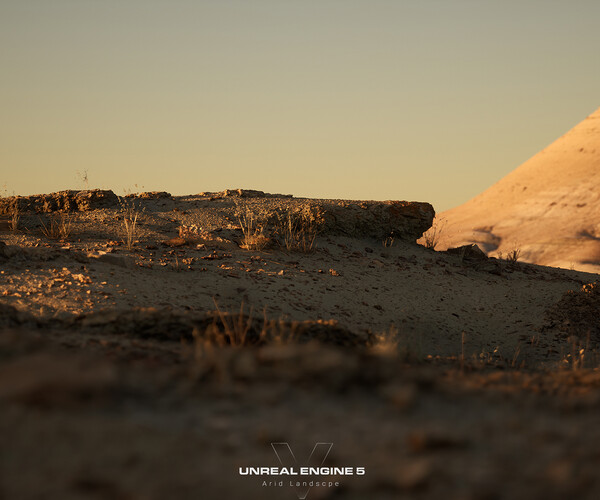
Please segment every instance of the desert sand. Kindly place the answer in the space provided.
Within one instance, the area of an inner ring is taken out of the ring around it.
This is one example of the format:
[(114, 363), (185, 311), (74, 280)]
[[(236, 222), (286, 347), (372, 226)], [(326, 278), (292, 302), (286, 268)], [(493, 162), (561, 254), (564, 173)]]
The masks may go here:
[[(427, 203), (309, 200), (252, 191), (233, 190), (179, 197), (163, 193), (146, 193), (119, 199), (109, 192), (90, 192), (4, 201), (5, 225), (0, 240), (0, 498), (119, 498), (126, 499), (201, 498), (298, 498), (292, 487), (263, 486), (261, 477), (240, 477), (238, 467), (279, 466), (270, 443), (288, 441), (299, 456), (307, 456), (316, 442), (334, 443), (326, 465), (366, 467), (365, 476), (336, 477), (340, 487), (312, 487), (307, 498), (446, 498), (451, 499), (524, 498), (596, 498), (600, 492), (597, 470), (600, 392), (597, 351), (600, 336), (595, 313), (599, 303), (595, 274), (490, 258), (471, 246), (448, 252), (430, 250), (414, 243), (431, 224), (434, 210)], [(11, 226), (11, 209), (18, 206), (18, 227)], [(137, 223), (128, 245), (126, 223)], [(291, 220), (295, 225), (291, 241), (285, 234)]]
[(600, 108), (554, 142), (488, 189), (463, 205), (439, 214), (438, 219), (444, 226), (439, 239), (439, 249), (470, 243), (476, 244), (490, 256), (507, 255), (515, 250), (519, 250), (521, 260), (542, 265), (600, 273), (600, 228), (598, 224), (600, 192)]

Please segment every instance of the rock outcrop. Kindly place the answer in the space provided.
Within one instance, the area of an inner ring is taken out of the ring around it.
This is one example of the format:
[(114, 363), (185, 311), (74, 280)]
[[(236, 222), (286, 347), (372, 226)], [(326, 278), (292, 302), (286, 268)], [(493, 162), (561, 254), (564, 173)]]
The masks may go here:
[(134, 193), (124, 196), (127, 198), (137, 198), (147, 200), (152, 200), (171, 199), (172, 197), (171, 193), (164, 191), (150, 191), (148, 192)]
[[(309, 219), (313, 216), (319, 220), (307, 221), (318, 223), (319, 229), (318, 233), (324, 235), (379, 239), (392, 238), (415, 242), (432, 225), (435, 214), (432, 204), (420, 202), (396, 201), (365, 201), (295, 198), (290, 195), (271, 194), (254, 190), (235, 189), (214, 193), (203, 193), (199, 195), (218, 205), (207, 207), (209, 211), (217, 209), (223, 215), (233, 207), (237, 213), (233, 218), (248, 209), (252, 212), (252, 216), (267, 222), (271, 227), (275, 227), (278, 222), (285, 221), (289, 214), (308, 214)], [(110, 208), (119, 208), (119, 198), (111, 190), (95, 190), (77, 191), (69, 190), (54, 193), (28, 196), (16, 196), (0, 199), (0, 214), (12, 214), (16, 206), (19, 212), (34, 212), (38, 213), (62, 211), (66, 212), (87, 211)], [(125, 197), (142, 199), (146, 201), (157, 200), (178, 199), (167, 192), (149, 192), (138, 194), (132, 194)]]
[(317, 200), (313, 202), (323, 210), (324, 226), (323, 233), (327, 234), (363, 238), (372, 238), (382, 240), (389, 237), (409, 241), (416, 241), (426, 231), (431, 227), (435, 213), (431, 204), (419, 202), (393, 201), (331, 202)]
[(199, 196), (208, 197), (212, 200), (227, 198), (293, 198), (293, 195), (288, 195), (267, 193), (259, 190), (243, 189), (237, 188), (239, 189), (228, 189), (218, 192), (203, 192), (199, 193)]
[(431, 204), (422, 202), (390, 201), (335, 200), (280, 197), (266, 198), (260, 196), (256, 198), (248, 198), (236, 203), (239, 215), (251, 214), (254, 219), (266, 222), (267, 227), (272, 228), (287, 220), (290, 215), (294, 219), (300, 218), (304, 226), (318, 227), (318, 234), (322, 235), (377, 239), (381, 241), (390, 238), (414, 242), (424, 234), (432, 225), (435, 213)]
[(105, 208), (113, 208), (119, 205), (118, 197), (110, 190), (85, 190), (81, 191), (69, 190), (46, 194), (26, 196), (16, 196), (0, 198), (0, 214), (4, 214), (11, 213), (15, 207), (21, 212), (44, 212), (67, 211), (71, 212), (76, 211), (88, 211)]

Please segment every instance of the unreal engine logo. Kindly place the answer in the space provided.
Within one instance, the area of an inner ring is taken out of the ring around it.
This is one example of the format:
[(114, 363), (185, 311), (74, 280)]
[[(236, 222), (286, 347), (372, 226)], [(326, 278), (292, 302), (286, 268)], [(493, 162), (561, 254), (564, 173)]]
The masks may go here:
[(323, 466), (333, 446), (333, 443), (317, 442), (306, 460), (299, 462), (291, 448), (287, 442), (270, 443), (273, 450), (281, 466), (277, 467), (239, 467), (239, 476), (260, 476), (260, 487), (281, 488), (290, 488), (294, 490), (299, 500), (305, 500), (311, 488), (336, 488), (340, 486), (340, 477), (353, 476), (362, 476), (366, 474), (366, 467), (331, 467)]

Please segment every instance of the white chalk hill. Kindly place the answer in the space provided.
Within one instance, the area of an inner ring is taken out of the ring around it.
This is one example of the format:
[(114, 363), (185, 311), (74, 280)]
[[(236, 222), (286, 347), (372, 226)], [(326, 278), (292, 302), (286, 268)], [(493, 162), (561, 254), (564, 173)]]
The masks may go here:
[(537, 264), (600, 273), (600, 108), (575, 127), (484, 192), (462, 205), (440, 214), (439, 219), (447, 221), (436, 249), (444, 249), (474, 242), (490, 256), (506, 255), (515, 249), (520, 249), (520, 260)]

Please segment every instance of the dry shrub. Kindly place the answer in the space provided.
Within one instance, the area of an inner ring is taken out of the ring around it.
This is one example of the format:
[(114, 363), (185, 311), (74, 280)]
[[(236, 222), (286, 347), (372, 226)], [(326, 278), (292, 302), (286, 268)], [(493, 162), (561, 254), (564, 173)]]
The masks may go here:
[(8, 229), (13, 232), (17, 232), (19, 228), (20, 212), (18, 202), (19, 201), (15, 198), (9, 202), (8, 206), (5, 206), (5, 213), (8, 217)]
[(273, 320), (268, 319), (265, 311), (263, 311), (263, 320), (254, 319), (252, 307), (246, 314), (245, 303), (241, 303), (238, 312), (230, 313), (222, 311), (215, 300), (216, 314), (214, 320), (207, 328), (202, 337), (205, 342), (221, 347), (227, 346), (238, 347), (253, 345), (263, 345), (267, 343), (281, 345), (297, 340), (298, 330), (298, 324), (285, 321), (281, 318)]
[(262, 250), (273, 242), (277, 242), (282, 247), (289, 251), (297, 251), (305, 253), (314, 251), (316, 239), (324, 224), (323, 212), (321, 208), (309, 205), (305, 205), (284, 210), (275, 210), (263, 209), (257, 206), (251, 207), (237, 203), (236, 208), (236, 214), (243, 233), (241, 248), (252, 250)]
[(59, 240), (67, 240), (71, 235), (73, 228), (72, 224), (73, 220), (73, 217), (67, 213), (60, 212), (62, 213), (49, 215), (46, 223), (41, 217), (40, 220), (42, 233), (48, 238)]
[(516, 264), (520, 258), (521, 252), (520, 248), (514, 248), (514, 249), (510, 251), (507, 255), (506, 259), (509, 263), (514, 264)]
[(264, 214), (254, 210), (245, 205), (237, 204), (235, 212), (243, 233), (243, 240), (240, 247), (247, 250), (255, 250), (259, 251), (264, 249), (271, 243), (271, 239), (267, 234), (267, 227), (268, 225), (267, 218)]
[(316, 238), (324, 224), (324, 218), (322, 208), (308, 205), (305, 205), (297, 209), (288, 211), (283, 214), (277, 214), (278, 221), (277, 228), (277, 234), (280, 240), (280, 244), (289, 251), (299, 251), (305, 253), (309, 253), (314, 250)]
[(19, 203), (19, 197), (13, 194), (10, 196), (8, 196), (8, 192), (5, 185), (3, 192), (0, 195), (0, 199), (2, 199), (0, 210), (0, 214), (7, 215), (8, 217), (7, 224), (8, 222), (8, 229), (14, 232), (18, 231), (19, 225), (20, 216)]
[(244, 304), (242, 303), (238, 314), (227, 314), (223, 312), (215, 301), (217, 316), (212, 324), (207, 329), (205, 333), (205, 338), (213, 344), (221, 346), (228, 345), (234, 347), (240, 347), (246, 345), (248, 334), (253, 324), (252, 309), (247, 316), (244, 311)]
[(17, 203), (14, 203), (9, 213), (10, 218), (9, 221), (9, 226), (10, 230), (14, 232), (18, 231), (19, 227), (19, 225), (20, 215)]
[(143, 214), (144, 210), (140, 205), (136, 203), (134, 198), (119, 198), (120, 207), (120, 211), (123, 217), (124, 242), (128, 250), (131, 251), (136, 242), (137, 232), (137, 226), (139, 217)]

